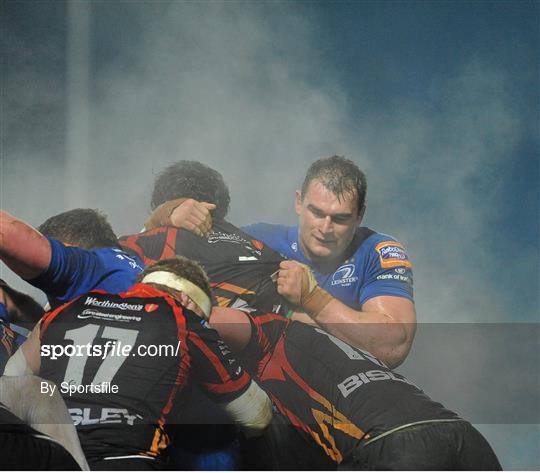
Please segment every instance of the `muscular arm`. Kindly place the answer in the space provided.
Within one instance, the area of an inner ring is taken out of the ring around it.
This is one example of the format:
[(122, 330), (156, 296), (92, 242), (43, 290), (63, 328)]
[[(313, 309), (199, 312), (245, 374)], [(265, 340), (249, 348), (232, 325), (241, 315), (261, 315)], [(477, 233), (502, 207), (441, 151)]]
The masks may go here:
[(238, 352), (245, 348), (249, 341), (251, 336), (251, 325), (248, 316), (241, 311), (235, 309), (219, 307), (214, 307), (209, 321), (212, 327), (218, 332), (220, 336), (234, 351)]
[(199, 202), (193, 199), (181, 198), (165, 202), (155, 209), (145, 224), (144, 229), (149, 230), (159, 226), (172, 226), (186, 230), (198, 236), (203, 236), (208, 234), (212, 227), (212, 219), (210, 211), (216, 208), (215, 204), (204, 202)]
[[(278, 292), (292, 303), (303, 308), (312, 320), (327, 331), (354, 346), (368, 350), (390, 367), (396, 367), (404, 361), (410, 349), (415, 333), (416, 316), (413, 302), (406, 298), (394, 296), (376, 296), (366, 301), (360, 310), (353, 309), (327, 293), (319, 287), (306, 266), (294, 261), (282, 261), (278, 281)], [(305, 321), (305, 315), (294, 315), (296, 320)]]
[[(271, 401), (267, 395), (236, 362), (229, 354), (227, 347), (222, 345), (214, 354), (218, 360), (214, 361), (214, 366), (221, 363), (220, 375), (222, 387), (220, 396), (215, 398), (216, 391), (215, 382), (206, 376), (202, 365), (198, 367), (196, 355), (192, 352), (193, 365), (203, 389), (206, 389), (211, 398), (218, 402), (233, 420), (244, 432), (248, 437), (260, 435), (271, 421), (272, 417)], [(244, 334), (239, 338), (232, 335), (238, 327), (243, 333), (246, 325), (251, 334), (250, 324), (248, 319), (243, 320), (242, 313), (234, 310), (228, 313), (221, 313), (221, 318), (218, 310), (218, 315), (213, 311), (210, 319), (215, 325), (211, 331), (207, 329), (207, 336), (211, 332), (223, 339), (220, 332), (227, 334), (229, 340), (233, 341), (237, 348), (241, 346)], [(202, 342), (203, 332), (199, 331), (199, 346)], [(209, 338), (206, 342), (210, 343), (213, 339)], [(216, 343), (220, 346), (219, 338)], [(216, 328), (221, 327), (221, 332)], [(228, 371), (228, 375), (222, 375)], [(249, 340), (249, 335), (245, 344)]]
[(332, 334), (352, 345), (365, 349), (373, 354), (390, 367), (395, 367), (401, 364), (408, 354), (414, 338), (416, 323), (416, 316), (413, 302), (403, 297), (389, 296), (379, 296), (368, 300), (363, 306), (361, 311), (355, 310), (334, 298), (312, 319), (320, 326)]
[(7, 266), (24, 279), (32, 279), (38, 276), (48, 268), (51, 258), (51, 247), (49, 241), (40, 233), (30, 226), (6, 212), (0, 210), (0, 257)]

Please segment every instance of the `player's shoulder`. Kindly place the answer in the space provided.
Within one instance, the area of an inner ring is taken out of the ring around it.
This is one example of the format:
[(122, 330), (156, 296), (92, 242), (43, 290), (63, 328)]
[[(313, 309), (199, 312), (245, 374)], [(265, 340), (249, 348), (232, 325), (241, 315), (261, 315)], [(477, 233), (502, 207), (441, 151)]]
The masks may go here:
[(351, 244), (353, 252), (356, 253), (363, 251), (374, 249), (387, 245), (385, 244), (403, 247), (403, 246), (398, 239), (391, 235), (378, 232), (366, 227), (359, 227), (356, 232)]
[(291, 244), (293, 246), (295, 245), (297, 238), (298, 230), (296, 226), (290, 226), (278, 224), (261, 223), (257, 223), (242, 227), (243, 231), (255, 238), (262, 241), (274, 249), (283, 250), (282, 246), (287, 247)]
[(90, 250), (94, 255), (108, 267), (112, 267), (138, 273), (143, 269), (144, 265), (140, 258), (136, 255), (128, 254), (125, 250), (114, 247), (106, 247), (102, 248), (98, 248)]
[(53, 254), (53, 259), (60, 258), (59, 261), (74, 258), (88, 262), (92, 260), (97, 263), (101, 263), (108, 267), (121, 267), (126, 266), (138, 271), (143, 270), (143, 264), (138, 256), (131, 256), (124, 250), (119, 247), (106, 247), (89, 249), (76, 246), (66, 245), (62, 242), (51, 237), (47, 237), (51, 245), (51, 250)]
[(156, 322), (157, 319), (168, 318), (172, 315), (174, 319), (182, 319), (183, 315), (182, 308), (174, 300), (170, 294), (152, 285), (139, 282), (133, 282), (126, 288), (119, 288), (116, 290), (109, 290), (95, 289), (82, 296), (86, 298), (86, 305), (90, 300), (90, 305), (94, 305), (98, 307), (115, 308), (121, 308), (124, 315), (135, 315), (132, 320), (138, 321), (142, 320), (141, 317)]
[(391, 235), (374, 231), (366, 227), (360, 227), (352, 243), (356, 242), (352, 256), (356, 261), (371, 258), (377, 258), (383, 267), (407, 264), (409, 260), (405, 247), (398, 239)]

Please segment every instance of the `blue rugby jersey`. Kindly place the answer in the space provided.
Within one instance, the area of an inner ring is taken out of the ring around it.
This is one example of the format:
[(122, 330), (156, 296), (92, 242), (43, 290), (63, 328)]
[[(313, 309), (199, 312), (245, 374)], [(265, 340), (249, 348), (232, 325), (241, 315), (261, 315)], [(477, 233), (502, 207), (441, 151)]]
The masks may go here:
[(137, 276), (144, 266), (139, 257), (129, 255), (121, 249), (112, 247), (94, 249), (90, 250), (73, 246), (66, 246), (59, 241), (49, 237), (52, 253), (51, 261), (47, 270), (37, 277), (27, 282), (46, 293), (52, 308), (95, 289), (99, 289), (114, 293), (124, 292), (134, 284)]
[(271, 248), (288, 258), (293, 259), (310, 266), (319, 285), (326, 290), (334, 297), (351, 307), (358, 310), (370, 298), (386, 295), (404, 297), (413, 301), (413, 284), (412, 265), (403, 246), (391, 236), (378, 233), (366, 227), (358, 228), (341, 264), (331, 272), (324, 274), (313, 268), (311, 262), (302, 252), (298, 240), (298, 227), (272, 224), (259, 223), (242, 227), (245, 232), (262, 241)]

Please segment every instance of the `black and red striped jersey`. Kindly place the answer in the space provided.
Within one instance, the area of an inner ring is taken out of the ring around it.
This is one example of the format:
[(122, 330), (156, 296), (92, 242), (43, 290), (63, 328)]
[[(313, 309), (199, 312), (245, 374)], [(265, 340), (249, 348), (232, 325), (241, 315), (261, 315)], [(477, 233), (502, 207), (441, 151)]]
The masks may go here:
[(246, 309), (257, 309), (264, 312), (286, 313), (285, 302), (277, 293), (275, 281), (280, 262), (284, 259), (276, 252), (228, 222), (223, 220), (214, 221), (213, 229), (206, 238), (199, 237), (187, 231), (171, 227), (160, 227), (137, 234), (121, 237), (119, 241), (123, 249), (140, 257), (146, 265), (156, 261), (179, 255), (195, 260), (203, 266), (210, 280), (218, 306)]
[(145, 284), (136, 284), (125, 293), (113, 294), (97, 291), (90, 292), (45, 315), (41, 322), (41, 376), (56, 383), (68, 407), (79, 434), (83, 449), (90, 462), (107, 457), (138, 455), (157, 457), (170, 442), (167, 430), (168, 424), (181, 423), (183, 414), (195, 408), (196, 398), (187, 403), (186, 386), (196, 383), (213, 401), (226, 403), (243, 394), (250, 382), (250, 377), (237, 363), (217, 333), (202, 319), (192, 312), (183, 308), (167, 294)]
[(457, 415), (431, 399), (421, 390), (404, 377), (394, 372), (370, 353), (351, 346), (323, 330), (303, 323), (292, 321), (276, 314), (261, 314), (250, 318), (252, 329), (251, 339), (242, 354), (242, 365), (258, 378), (259, 385), (265, 389), (282, 415), (301, 432), (306, 441), (317, 443), (334, 462), (339, 463), (363, 440), (373, 439), (380, 435), (406, 425), (442, 419), (460, 419)]

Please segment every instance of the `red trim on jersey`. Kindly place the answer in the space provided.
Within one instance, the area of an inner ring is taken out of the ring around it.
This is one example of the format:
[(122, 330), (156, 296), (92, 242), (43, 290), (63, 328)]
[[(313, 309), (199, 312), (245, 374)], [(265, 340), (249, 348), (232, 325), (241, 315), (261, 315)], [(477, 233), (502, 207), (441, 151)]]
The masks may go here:
[[(318, 445), (322, 448), (326, 455), (332, 459), (335, 462), (339, 464), (342, 460), (338, 461), (336, 453), (331, 446), (326, 445), (321, 439), (320, 434), (309, 427), (310, 426), (303, 422), (292, 412), (285, 407), (282, 402), (270, 393), (272, 401), (278, 410), (290, 421), (293, 426), (302, 430), (307, 434), (313, 438)], [(341, 456), (341, 451), (337, 453)]]
[(166, 237), (166, 241), (161, 255), (159, 260), (161, 260), (173, 257), (176, 255), (176, 241), (178, 229), (173, 227), (165, 227), (167, 233)]
[(120, 246), (124, 249), (132, 250), (134, 252), (141, 258), (145, 265), (148, 265), (156, 261), (150, 258), (146, 257), (142, 249), (137, 242), (142, 234), (134, 234), (136, 235), (131, 235), (124, 239), (119, 241)]
[(284, 416), (288, 418), (292, 425), (303, 430), (311, 435), (309, 427), (304, 423), (292, 412), (285, 407), (278, 398), (276, 398), (270, 391), (269, 394), (273, 403)]
[[(177, 326), (177, 337), (180, 342), (180, 354), (177, 373), (175, 383), (171, 389), (166, 403), (162, 410), (154, 436), (148, 453), (154, 455), (158, 454), (170, 444), (170, 439), (164, 430), (166, 422), (166, 417), (170, 412), (173, 407), (174, 401), (177, 393), (183, 389), (187, 382), (188, 375), (191, 368), (191, 358), (187, 348), (186, 334), (187, 334), (186, 320), (181, 307), (169, 295), (165, 295), (166, 301), (173, 311)], [(161, 296), (165, 294), (145, 284), (137, 284), (132, 288), (134, 293), (157, 293)]]
[(208, 389), (208, 391), (218, 394), (233, 393), (241, 390), (247, 386), (251, 380), (251, 379), (248, 373), (244, 371), (241, 377), (236, 380), (231, 380), (224, 384), (203, 383), (204, 387)]
[[(305, 391), (311, 398), (324, 405), (329, 402), (302, 379), (290, 364), (285, 351), (285, 338), (281, 337), (274, 349), (272, 360), (277, 361), (280, 371), (287, 373), (295, 383)], [(267, 379), (266, 375), (260, 379)], [(327, 403), (321, 402), (323, 399)]]
[[(119, 241), (121, 246), (132, 250), (142, 259), (145, 265), (149, 265), (158, 261), (147, 256), (138, 242), (139, 239), (147, 237), (151, 237), (162, 233), (166, 233), (172, 227), (161, 226), (147, 231), (129, 236)], [(163, 253), (159, 259), (163, 259), (167, 257), (174, 256), (174, 249), (173, 254), (165, 257)], [(167, 234), (167, 242), (169, 241), (169, 237)], [(164, 250), (164, 254), (166, 250), (166, 246)]]
[(267, 313), (265, 314), (251, 316), (252, 319), (256, 325), (260, 325), (272, 322), (273, 321), (278, 320), (284, 322), (289, 322), (289, 319), (281, 315), (273, 313)]
[(136, 283), (125, 292), (116, 294), (113, 295), (123, 298), (123, 299), (136, 297), (140, 298), (157, 297), (169, 299), (172, 299), (172, 296), (168, 293), (160, 290), (156, 288), (149, 284), (143, 283)]
[[(358, 436), (347, 433), (355, 438), (360, 438), (366, 434), (345, 416), (327, 399), (306, 383), (290, 364), (285, 351), (285, 347), (286, 331), (280, 339), (279, 339), (271, 353), (270, 362), (259, 377), (262, 382), (266, 380), (275, 380), (287, 382), (286, 375), (312, 399), (318, 403), (327, 411), (327, 415), (334, 419), (339, 423), (344, 421), (354, 426), (357, 430)], [(312, 430), (290, 411), (282, 405), (279, 401), (275, 399), (270, 390), (270, 394), (279, 410), (293, 423), (298, 422), (300, 427), (311, 435), (315, 440), (334, 461), (340, 463), (342, 459), (342, 454), (336, 446), (331, 436), (330, 446), (326, 445), (329, 440), (323, 430), (323, 436), (326, 441), (326, 443), (317, 432)], [(336, 429), (344, 431), (338, 425)], [(263, 332), (261, 327), (258, 332)], [(288, 325), (292, 322), (288, 321)]]
[(180, 342), (180, 353), (179, 366), (175, 384), (172, 389), (167, 402), (162, 412), (162, 419), (165, 415), (169, 414), (173, 404), (174, 399), (178, 391), (185, 386), (191, 366), (191, 358), (187, 349), (187, 342), (186, 338), (187, 330), (185, 317), (181, 308), (169, 299), (167, 302), (172, 309), (177, 323), (177, 337)]

